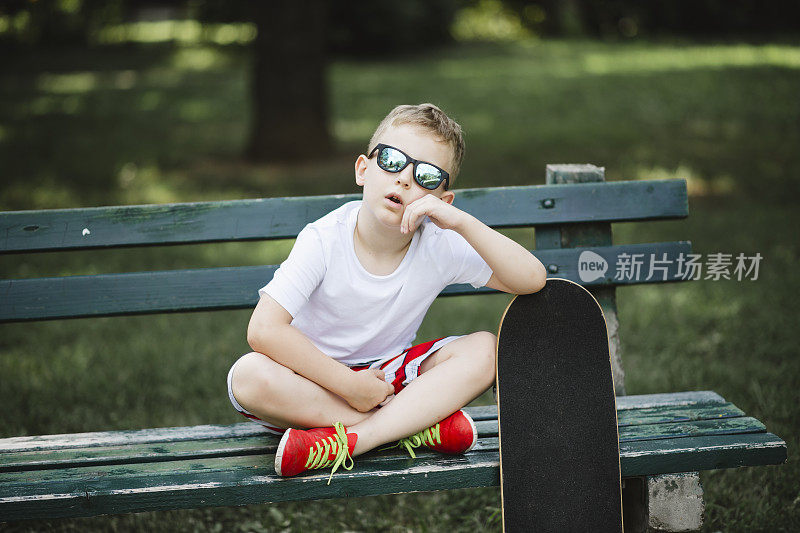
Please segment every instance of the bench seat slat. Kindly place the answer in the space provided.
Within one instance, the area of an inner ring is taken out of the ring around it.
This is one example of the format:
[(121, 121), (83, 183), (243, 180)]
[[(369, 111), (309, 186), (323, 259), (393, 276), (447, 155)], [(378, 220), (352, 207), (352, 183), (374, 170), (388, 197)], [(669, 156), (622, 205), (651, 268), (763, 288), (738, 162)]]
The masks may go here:
[[(165, 443), (189, 440), (198, 440), (255, 436), (269, 436), (261, 426), (250, 422), (228, 425), (205, 425), (119, 431), (87, 432), (83, 433), (12, 437), (0, 439), (0, 458), (5, 454), (41, 450), (60, 450), (77, 448)], [(622, 396), (616, 398), (618, 415), (622, 421), (626, 415), (623, 411), (628, 410), (678, 407), (683, 406), (699, 406), (704, 409), (716, 405), (722, 405), (727, 403), (723, 397), (713, 391), (684, 391), (682, 392)], [(464, 408), (475, 421), (497, 419), (497, 405), (471, 406)]]
[[(254, 468), (261, 471), (259, 475), (279, 479), (273, 470), (274, 454), (273, 450), (229, 456), (209, 457), (190, 457), (172, 461), (154, 461), (135, 463), (95, 465), (91, 464), (75, 467), (8, 472), (0, 473), (0, 498), (8, 492), (3, 489), (19, 483), (58, 483), (71, 484), (99, 479), (123, 479), (129, 477), (168, 476), (172, 473), (179, 475), (207, 471), (231, 471), (243, 468)], [(753, 433), (706, 435), (638, 441), (620, 442), (620, 454), (623, 459), (642, 457), (657, 461), (659, 454), (687, 454), (693, 451), (739, 448), (745, 445), (754, 448), (764, 443), (764, 447), (773, 447), (775, 436), (765, 432)], [(377, 465), (392, 463), (400, 460), (409, 464), (413, 462), (406, 452), (399, 449), (395, 451), (371, 452), (360, 457), (357, 463), (364, 471), (372, 469)], [(499, 451), (499, 441), (497, 436), (489, 436), (479, 439), (476, 448), (467, 455)], [(431, 459), (440, 458), (444, 460), (452, 458), (421, 448), (417, 450), (417, 459)], [(690, 465), (687, 470), (673, 470), (673, 472), (692, 471), (742, 465), (732, 464), (695, 469)], [(628, 475), (652, 474), (652, 472), (644, 471)], [(313, 476), (305, 473), (302, 477)]]
[[(360, 193), (335, 195), (238, 200), (228, 201), (8, 212), (0, 213), (0, 253), (102, 248), (128, 246), (292, 238), (307, 224), (349, 201), (361, 199)], [(519, 186), (456, 190), (455, 205), (493, 227), (515, 227), (578, 222), (652, 220), (688, 217), (686, 180), (652, 180), (562, 185)], [(554, 200), (553, 208), (545, 208), (541, 203), (548, 199)]]
[[(205, 429), (197, 431), (192, 428), (165, 428), (157, 438), (153, 429), (138, 438), (130, 432), (109, 432), (106, 439), (94, 434), (77, 434), (74, 439), (66, 439), (62, 448), (53, 447), (54, 443), (45, 449), (36, 449), (37, 441), (29, 441), (27, 448), (22, 437), (2, 440), (6, 451), (0, 454), (0, 472), (49, 468), (63, 468), (94, 464), (116, 464), (179, 460), (191, 457), (197, 458), (275, 452), (279, 437), (266, 434), (256, 424), (237, 424), (223, 436), (211, 437), (212, 431)], [(765, 431), (763, 424), (752, 418), (742, 416), (742, 411), (729, 403), (721, 404), (652, 408), (642, 409), (646, 416), (637, 416), (638, 410), (620, 411), (620, 442), (676, 437)], [(497, 436), (498, 431), (496, 418), (475, 421), (480, 438)], [(490, 414), (493, 410), (496, 417), (496, 406), (485, 406), (478, 408), (468, 408), (472, 412)], [(665, 413), (661, 416), (651, 412), (658, 409)], [(256, 431), (242, 431), (248, 426)], [(141, 440), (145, 435), (150, 440)], [(227, 426), (219, 426), (223, 431)]]
[(756, 466), (785, 463), (787, 456), (786, 443), (774, 434), (764, 432), (758, 433), (704, 436), (629, 442), (620, 444), (620, 451), (623, 477), (628, 477), (699, 471), (746, 466)]
[[(251, 308), (257, 303), (257, 290), (271, 280), (278, 265), (233, 267), (79, 276), (7, 280), (0, 280), (0, 322), (123, 315), (167, 312)], [(677, 260), (680, 253), (687, 254), (691, 252), (691, 243), (684, 241), (625, 245), (590, 248), (609, 263), (609, 273), (589, 283), (581, 282), (578, 270), (578, 262), (582, 249), (551, 249), (532, 252), (547, 266), (558, 265), (558, 272), (550, 275), (568, 279), (590, 287), (669, 281), (679, 281)], [(670, 262), (665, 275), (657, 274), (647, 281), (649, 272), (643, 270), (637, 279), (614, 279), (612, 273), (617, 260), (622, 254), (643, 254), (645, 258), (653, 254), (659, 259), (665, 258)], [(450, 285), (440, 294), (447, 296), (495, 292), (486, 288), (474, 289), (471, 285)]]
[(654, 424), (700, 420), (712, 420), (716, 419), (740, 417), (744, 416), (744, 412), (730, 402), (721, 404), (699, 405), (684, 405), (671, 407), (667, 406), (620, 410), (618, 412), (618, 427), (623, 428), (629, 426), (636, 426), (648, 424)]
[(723, 397), (714, 391), (708, 390), (700, 391), (685, 391), (669, 393), (659, 393), (636, 395), (616, 396), (616, 407), (618, 411), (630, 409), (645, 409), (657, 407), (667, 407), (686, 406), (704, 404), (708, 405), (713, 404), (722, 404), (727, 403)]
[(714, 436), (724, 434), (735, 434), (765, 432), (766, 428), (763, 423), (752, 417), (736, 417), (734, 418), (722, 418), (710, 420), (700, 420), (638, 425), (623, 427), (618, 429), (620, 442), (664, 439), (705, 435)]
[[(174, 461), (192, 458), (197, 459), (255, 454), (275, 453), (279, 439), (272, 436), (252, 436), (248, 437), (191, 441), (182, 441), (160, 444), (139, 444), (113, 447), (83, 448), (53, 451), (38, 451), (0, 456), (0, 480), (3, 472), (9, 472), (76, 467), (94, 465), (121, 465), (160, 461)], [(693, 436), (753, 433), (765, 431), (765, 426), (756, 419), (748, 417), (731, 418), (674, 423), (650, 424), (620, 428), (619, 433), (620, 443), (636, 441), (664, 439)], [(476, 422), (480, 438), (496, 437), (499, 433), (496, 419)]]
[[(497, 438), (483, 439), (480, 448), (462, 456), (445, 456), (421, 451), (416, 461), (400, 454), (369, 454), (361, 457), (354, 471), (337, 471), (330, 485), (325, 484), (329, 473), (307, 473), (296, 477), (279, 479), (271, 471), (271, 457), (262, 455), (130, 465), (81, 468), (76, 476), (64, 475), (66, 471), (38, 471), (25, 473), (28, 477), (21, 481), (0, 484), (0, 514), (8, 519), (23, 518), (79, 516), (218, 505), (240, 505), (290, 500), (333, 498), (497, 485), (499, 481), (499, 454)], [(786, 443), (770, 433), (710, 436), (623, 443), (621, 447), (622, 477), (783, 463), (786, 458)]]

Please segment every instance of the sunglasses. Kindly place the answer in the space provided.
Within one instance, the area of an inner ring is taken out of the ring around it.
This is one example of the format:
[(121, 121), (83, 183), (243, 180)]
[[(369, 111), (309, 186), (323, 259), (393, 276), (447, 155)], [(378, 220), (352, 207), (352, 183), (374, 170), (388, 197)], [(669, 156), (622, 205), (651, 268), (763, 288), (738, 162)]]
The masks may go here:
[(413, 164), (413, 172), (414, 180), (422, 187), (429, 190), (435, 190), (444, 180), (445, 184), (444, 189), (447, 190), (449, 183), (449, 174), (442, 169), (432, 164), (414, 159), (398, 149), (385, 144), (378, 144), (370, 153), (368, 158), (371, 158), (376, 151), (378, 151), (377, 163), (380, 168), (386, 171), (394, 173), (399, 173), (410, 164)]

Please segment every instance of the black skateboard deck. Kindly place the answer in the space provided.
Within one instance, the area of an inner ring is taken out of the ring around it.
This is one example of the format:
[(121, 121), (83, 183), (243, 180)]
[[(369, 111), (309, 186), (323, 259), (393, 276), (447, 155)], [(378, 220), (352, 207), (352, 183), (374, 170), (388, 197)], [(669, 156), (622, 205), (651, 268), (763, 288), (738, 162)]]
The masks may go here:
[(560, 278), (550, 278), (540, 292), (515, 297), (507, 307), (499, 327), (497, 354), (497, 389), (501, 474), (501, 491), (503, 530), (510, 533), (534, 531), (563, 531), (622, 532), (622, 511), (620, 466), (615, 398), (606, 325), (600, 306), (591, 294), (580, 285)]

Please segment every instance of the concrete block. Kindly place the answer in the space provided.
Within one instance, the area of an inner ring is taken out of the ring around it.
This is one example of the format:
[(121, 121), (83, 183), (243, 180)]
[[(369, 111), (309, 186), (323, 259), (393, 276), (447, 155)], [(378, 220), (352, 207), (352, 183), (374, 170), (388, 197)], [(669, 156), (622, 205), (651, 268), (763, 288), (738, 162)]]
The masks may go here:
[(704, 509), (703, 492), (698, 473), (688, 473), (684, 474), (673, 474), (648, 477), (648, 498), (649, 510), (648, 531), (654, 533), (659, 532), (681, 532), (698, 530), (702, 526)]

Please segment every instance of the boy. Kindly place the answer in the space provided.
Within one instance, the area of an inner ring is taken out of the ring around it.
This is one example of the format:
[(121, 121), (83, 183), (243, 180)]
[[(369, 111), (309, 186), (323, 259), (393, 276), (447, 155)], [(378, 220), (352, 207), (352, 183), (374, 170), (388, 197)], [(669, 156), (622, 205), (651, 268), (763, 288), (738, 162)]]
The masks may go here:
[(385, 117), (373, 135), (366, 154), (360, 154), (355, 163), (355, 181), (363, 190), (363, 200), (348, 203), (304, 227), (289, 256), (262, 290), (248, 327), (248, 342), (254, 351), (236, 361), (228, 374), (229, 396), (236, 410), (276, 433), (284, 433), (276, 454), (275, 469), (280, 476), (291, 476), (313, 467), (353, 467), (353, 458), (377, 446), (400, 439), (410, 453), (421, 445), (447, 453), (464, 453), (473, 447), (478, 437), (474, 424), (462, 408), (494, 383), (496, 336), (484, 331), (411, 345), (428, 308), (442, 289), (451, 283), (469, 283), (515, 294), (533, 293), (544, 287), (546, 275), (543, 265), (526, 249), (452, 205), (454, 194), (451, 189), (465, 150), (460, 126), (432, 104), (398, 106)]

